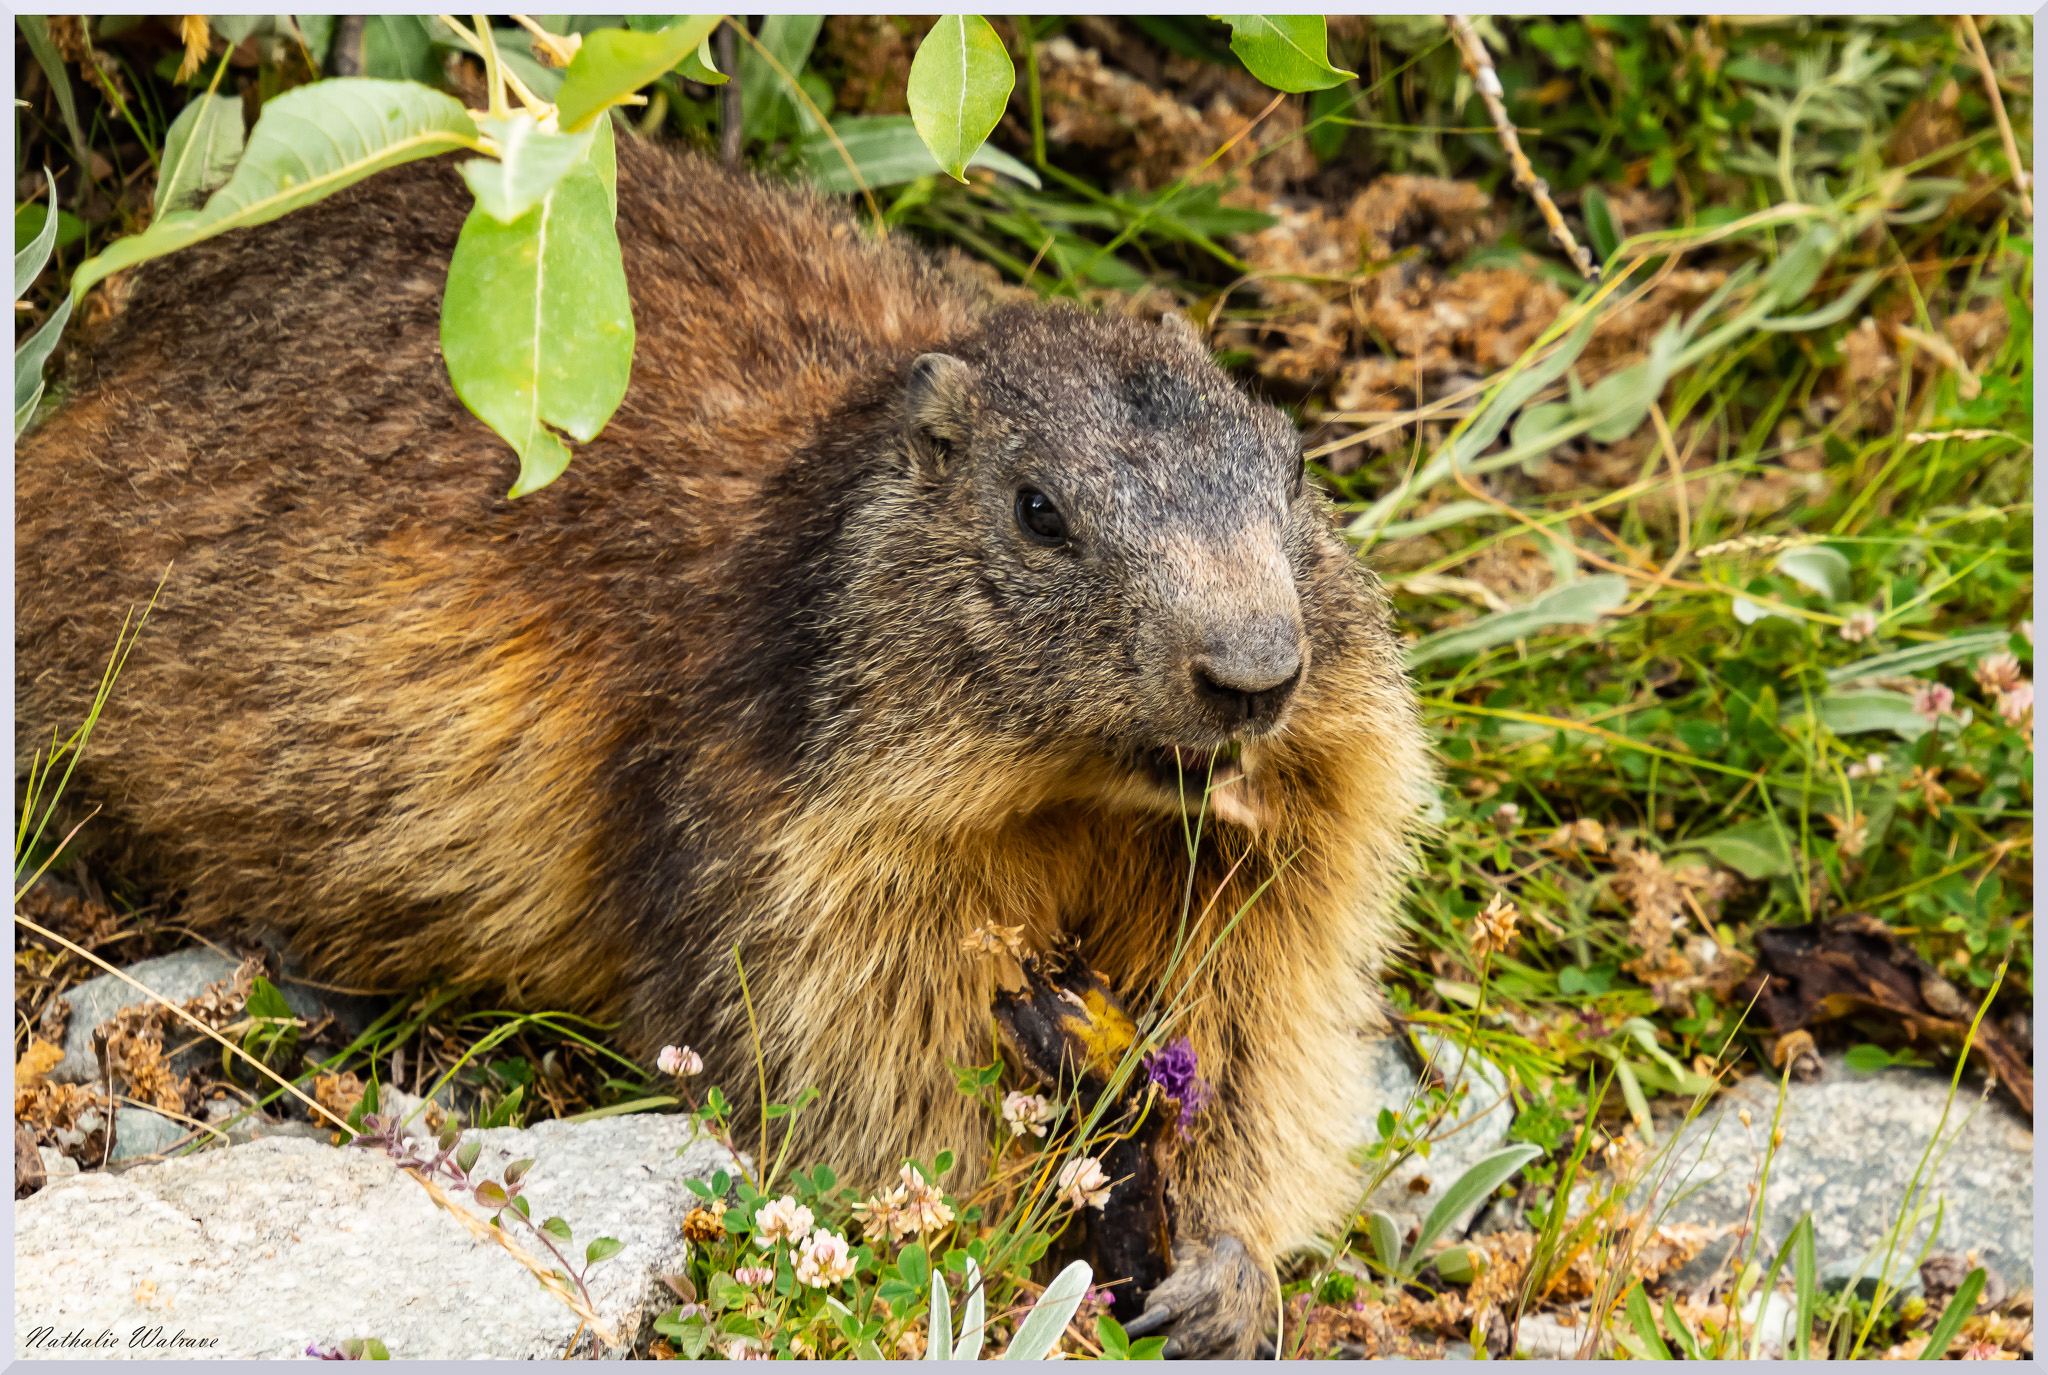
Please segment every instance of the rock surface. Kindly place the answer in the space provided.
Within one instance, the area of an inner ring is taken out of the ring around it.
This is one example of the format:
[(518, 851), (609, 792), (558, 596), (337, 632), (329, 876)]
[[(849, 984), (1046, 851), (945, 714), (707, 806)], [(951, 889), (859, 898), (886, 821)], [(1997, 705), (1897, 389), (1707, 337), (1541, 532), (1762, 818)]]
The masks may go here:
[[(1895, 1220), (1948, 1098), (1948, 1074), (1896, 1067), (1865, 1075), (1849, 1069), (1839, 1056), (1825, 1056), (1822, 1076), (1815, 1082), (1791, 1084), (1781, 1124), (1784, 1134), (1765, 1186), (1764, 1254), (1768, 1258), (1807, 1209), (1814, 1213), (1816, 1255), (1824, 1276), (1832, 1270), (1844, 1284)], [(1970, 1074), (1957, 1093), (1942, 1140), (1954, 1142), (1935, 1154), (1924, 1219), (1895, 1268), (1894, 1284), (1918, 1285), (1912, 1266), (1940, 1198), (1946, 1204), (1935, 1252), (1972, 1252), (2014, 1288), (2033, 1283), (2033, 1138), (2031, 1126), (1999, 1093), (1984, 1099), (1981, 1080)], [(1765, 1075), (1743, 1080), (1703, 1112), (1679, 1143), (1681, 1170), (1690, 1174), (1674, 1191), (1693, 1190), (1671, 1210), (1668, 1220), (1736, 1224), (1743, 1218), (1776, 1109), (1777, 1085)], [(1691, 1263), (1679, 1282), (1706, 1278), (1726, 1246), (1715, 1246)], [(1873, 1277), (1880, 1267), (1873, 1258), (1863, 1272)]]
[[(89, 1083), (98, 1077), (99, 1069), (91, 1038), (97, 1025), (127, 1007), (152, 1001), (133, 985), (111, 974), (103, 974), (64, 993), (61, 998), (72, 1007), (64, 1040), (64, 1058), (47, 1076), (52, 1083)], [(205, 947), (195, 947), (133, 964), (125, 972), (157, 994), (175, 1003), (201, 995), (211, 984), (231, 979), (238, 966), (235, 960)], [(372, 1000), (322, 992), (284, 976), (276, 985), (296, 1015), (312, 1021), (330, 1012), (351, 1034), (368, 1025), (376, 1010)], [(210, 1042), (178, 1056), (171, 1062), (176, 1073), (187, 1074), (204, 1058), (218, 1055), (218, 1045)]]
[[(1459, 1073), (1458, 1081), (1469, 1086), (1462, 1102), (1440, 1123), (1428, 1158), (1413, 1157), (1401, 1165), (1367, 1201), (1367, 1209), (1389, 1213), (1403, 1235), (1423, 1220), (1466, 1169), (1504, 1145), (1515, 1114), (1502, 1074), (1493, 1064), (1475, 1056), (1461, 1058), (1457, 1049), (1433, 1036), (1421, 1036), (1423, 1054), (1432, 1057), (1446, 1080)], [(1376, 1043), (1371, 1052), (1375, 1101), (1399, 1114), (1412, 1102), (1419, 1078), (1399, 1040), (1392, 1038)], [(1447, 1240), (1463, 1235), (1481, 1205), (1477, 1202), (1456, 1218), (1442, 1236)], [(1379, 1140), (1377, 1125), (1369, 1121), (1361, 1127), (1366, 1141)]]
[[(500, 1247), (474, 1238), (379, 1152), (270, 1138), (114, 1174), (94, 1172), (57, 1178), (15, 1207), (15, 1324), (17, 1357), (192, 1356), (277, 1359), (358, 1337), (382, 1339), (394, 1359), (558, 1358), (568, 1351), (578, 1320)], [(525, 1191), (537, 1219), (559, 1214), (575, 1229), (574, 1260), (599, 1235), (617, 1238), (625, 1248), (592, 1271), (588, 1282), (600, 1317), (628, 1341), (676, 1301), (658, 1277), (681, 1270), (685, 1253), (678, 1222), (693, 1200), (684, 1183), (730, 1167), (731, 1157), (713, 1141), (692, 1139), (686, 1117), (629, 1116), (582, 1123), (553, 1122), (470, 1133), (484, 1148), (477, 1170), (495, 1179), (514, 1158), (536, 1157)], [(151, 1329), (213, 1344), (202, 1347), (130, 1347), (132, 1334)], [(113, 1347), (52, 1345), (75, 1331), (86, 1341), (110, 1332)], [(548, 1257), (522, 1228), (513, 1234), (543, 1261)]]

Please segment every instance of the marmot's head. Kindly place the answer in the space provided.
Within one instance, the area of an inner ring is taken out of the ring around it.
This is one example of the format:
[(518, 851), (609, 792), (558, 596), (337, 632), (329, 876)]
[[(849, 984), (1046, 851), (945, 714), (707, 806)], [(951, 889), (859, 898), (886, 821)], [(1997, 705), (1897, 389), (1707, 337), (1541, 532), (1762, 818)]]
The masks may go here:
[(1328, 507), (1306, 479), (1299, 435), (1283, 413), (1249, 398), (1215, 365), (1191, 327), (1174, 317), (1155, 325), (1061, 309), (1013, 308), (997, 312), (975, 338), (914, 360), (902, 382), (900, 421), (923, 519), (916, 550), (897, 547), (893, 575), (928, 599), (908, 621), (944, 618), (958, 651), (906, 634), (902, 656), (936, 653), (972, 675), (971, 697), (1009, 740), (1025, 739), (1090, 797), (1156, 809), (1194, 803), (1213, 765), (1217, 813), (1256, 823), (1257, 807), (1237, 805), (1229, 784), (1302, 715), (1296, 708), (1315, 675), (1312, 576), (1329, 565)]

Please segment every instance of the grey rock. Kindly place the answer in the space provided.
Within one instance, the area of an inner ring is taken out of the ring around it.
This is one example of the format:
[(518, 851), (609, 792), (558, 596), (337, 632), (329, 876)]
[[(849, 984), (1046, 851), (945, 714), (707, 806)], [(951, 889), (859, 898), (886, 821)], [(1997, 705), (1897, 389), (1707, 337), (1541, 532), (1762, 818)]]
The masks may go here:
[[(92, 1046), (94, 1028), (123, 1009), (152, 1001), (137, 988), (112, 974), (105, 973), (61, 995), (71, 1008), (64, 1044), (65, 1057), (48, 1075), (54, 1083), (87, 1083), (96, 1080), (99, 1070)], [(195, 947), (131, 965), (125, 972), (155, 993), (174, 1002), (200, 996), (210, 985), (232, 978), (238, 962), (205, 947)], [(296, 1015), (312, 1020), (331, 1012), (345, 1032), (352, 1036), (368, 1026), (380, 1006), (377, 1000), (321, 992), (285, 976), (276, 985)], [(210, 1041), (172, 1058), (173, 1071), (186, 1075), (204, 1059), (218, 1055), (218, 1047)]]
[(77, 1161), (66, 1155), (56, 1146), (43, 1145), (37, 1148), (47, 1181), (54, 1181), (64, 1177), (78, 1174), (81, 1168)]
[[(216, 1343), (200, 1351), (82, 1350), (94, 1357), (158, 1354), (278, 1359), (353, 1337), (378, 1337), (395, 1359), (558, 1358), (568, 1350), (578, 1320), (500, 1247), (474, 1238), (380, 1152), (276, 1137), (111, 1174), (91, 1172), (56, 1180), (15, 1206), (15, 1326), (18, 1357), (68, 1354), (26, 1345), (38, 1329), (129, 1332), (155, 1326)], [(588, 1282), (599, 1317), (628, 1341), (676, 1303), (658, 1276), (680, 1271), (686, 1256), (678, 1221), (694, 1200), (684, 1183), (732, 1166), (732, 1157), (713, 1141), (692, 1138), (688, 1119), (670, 1114), (473, 1132), (484, 1149), (477, 1168), (495, 1179), (514, 1158), (535, 1157), (526, 1192), (536, 1219), (560, 1214), (575, 1229), (574, 1254), (600, 1235), (617, 1238), (625, 1248), (592, 1271)], [(514, 1231), (523, 1246), (546, 1264), (553, 1261), (523, 1228)]]
[[(1831, 1054), (1818, 1080), (1790, 1085), (1781, 1123), (1785, 1138), (1770, 1162), (1760, 1254), (1767, 1263), (1803, 1213), (1814, 1212), (1816, 1257), (1823, 1272), (1846, 1283), (1896, 1220), (1948, 1099), (1948, 1075), (1899, 1067), (1860, 1075)], [(1929, 1170), (1923, 1215), (1893, 1261), (1895, 1282), (1911, 1289), (1920, 1283), (1912, 1267), (1933, 1223), (1936, 1199), (1944, 1204), (1936, 1251), (1972, 1251), (2014, 1287), (2031, 1284), (2033, 1243), (2032, 1126), (1999, 1093), (1987, 1098), (1968, 1076), (1958, 1092)], [(1743, 1079), (1703, 1112), (1676, 1145), (1678, 1166), (1662, 1196), (1679, 1198), (1664, 1220), (1738, 1226), (1754, 1204), (1749, 1191), (1770, 1136), (1778, 1088), (1767, 1075)], [(1726, 1242), (1673, 1276), (1682, 1288), (1704, 1281)], [(1880, 1266), (1874, 1257), (1862, 1269), (1872, 1283)], [(1677, 1130), (1677, 1114), (1663, 1118), (1663, 1132)]]
[(195, 1135), (196, 1129), (155, 1112), (140, 1108), (118, 1107), (115, 1113), (115, 1142), (108, 1161), (110, 1165), (131, 1164), (140, 1160), (158, 1157)]
[[(1399, 1166), (1368, 1200), (1367, 1210), (1387, 1212), (1403, 1235), (1419, 1224), (1465, 1171), (1504, 1144), (1515, 1113), (1502, 1072), (1478, 1055), (1463, 1057), (1456, 1047), (1427, 1032), (1417, 1038), (1425, 1056), (1430, 1056), (1445, 1078), (1468, 1086), (1465, 1100), (1440, 1123), (1428, 1158), (1413, 1157)], [(1372, 1047), (1372, 1072), (1376, 1101), (1400, 1113), (1418, 1091), (1418, 1077), (1401, 1045), (1391, 1037)], [(1440, 1238), (1446, 1240), (1463, 1236), (1486, 1201), (1480, 1200), (1456, 1217)], [(1366, 1141), (1379, 1140), (1377, 1124), (1362, 1124)], [(1413, 1188), (1417, 1180), (1426, 1181), (1426, 1188)]]

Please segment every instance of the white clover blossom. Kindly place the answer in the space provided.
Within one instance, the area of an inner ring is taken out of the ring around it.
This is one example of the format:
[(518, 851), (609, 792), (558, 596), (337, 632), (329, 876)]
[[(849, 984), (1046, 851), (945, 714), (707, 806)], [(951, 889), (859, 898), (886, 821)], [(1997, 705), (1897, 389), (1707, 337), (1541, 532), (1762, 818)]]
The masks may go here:
[(786, 1195), (761, 1207), (755, 1216), (755, 1237), (757, 1244), (765, 1248), (780, 1240), (786, 1240), (794, 1244), (812, 1228), (814, 1217), (810, 1209), (802, 1205), (792, 1195)]
[(816, 1288), (827, 1288), (851, 1277), (855, 1267), (847, 1240), (842, 1236), (819, 1228), (804, 1245), (796, 1269), (796, 1277), (800, 1283)]
[(664, 1046), (657, 1057), (657, 1066), (663, 1073), (684, 1077), (692, 1076), (702, 1073), (704, 1064), (700, 1055), (688, 1047)]
[(1097, 1158), (1090, 1156), (1071, 1161), (1061, 1169), (1056, 1183), (1062, 1195), (1068, 1199), (1076, 1210), (1086, 1207), (1103, 1208), (1110, 1196), (1110, 1182)]
[(1875, 634), (1878, 627), (1877, 615), (1867, 607), (1851, 613), (1839, 628), (1839, 636), (1844, 642), (1857, 643)]
[(1001, 1106), (1001, 1116), (1010, 1129), (1013, 1137), (1029, 1133), (1038, 1138), (1045, 1138), (1052, 1115), (1051, 1103), (1042, 1095), (1013, 1091), (1006, 1095)]

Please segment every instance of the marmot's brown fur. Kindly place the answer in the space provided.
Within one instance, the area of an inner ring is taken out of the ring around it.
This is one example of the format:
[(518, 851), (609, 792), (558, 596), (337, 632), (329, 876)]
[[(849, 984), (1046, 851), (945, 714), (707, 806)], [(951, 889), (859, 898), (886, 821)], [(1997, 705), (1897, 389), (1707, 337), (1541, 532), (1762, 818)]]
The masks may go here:
[[(515, 458), (453, 395), (437, 346), (442, 280), (470, 199), (448, 160), (388, 171), (320, 205), (140, 268), (111, 324), (81, 339), (73, 399), (19, 445), (17, 472), (17, 757), (81, 720), (123, 620), (174, 566), (72, 786), (182, 890), (192, 912), (280, 928), (328, 979), (389, 987), (434, 976), (498, 982), (527, 1003), (623, 1015), (637, 1050), (689, 1043), (731, 1090), (755, 1073), (733, 953), (743, 956), (774, 1098), (820, 1088), (801, 1148), (866, 1183), (943, 1147), (968, 1155), (986, 1131), (947, 1066), (988, 1061), (994, 971), (962, 946), (979, 927), (1018, 927), (1036, 948), (1068, 935), (1135, 1010), (1146, 1007), (1184, 939), (1175, 985), (1193, 978), (1185, 1031), (1218, 1095), (1196, 1119), (1173, 1181), (1183, 1261), (1165, 1287), (1187, 1352), (1244, 1353), (1272, 1257), (1345, 1220), (1359, 1181), (1345, 1159), (1372, 1107), (1360, 1061), (1426, 756), (1382, 596), (1335, 533), (1290, 424), (1227, 380), (1185, 326), (986, 303), (900, 239), (877, 244), (820, 202), (644, 146), (621, 146), (618, 223), (639, 331), (630, 389), (620, 412), (550, 488), (508, 501)], [(1213, 750), (1238, 742), (1243, 760), (1210, 809), (1192, 884), (1176, 760), (1196, 787)]]

